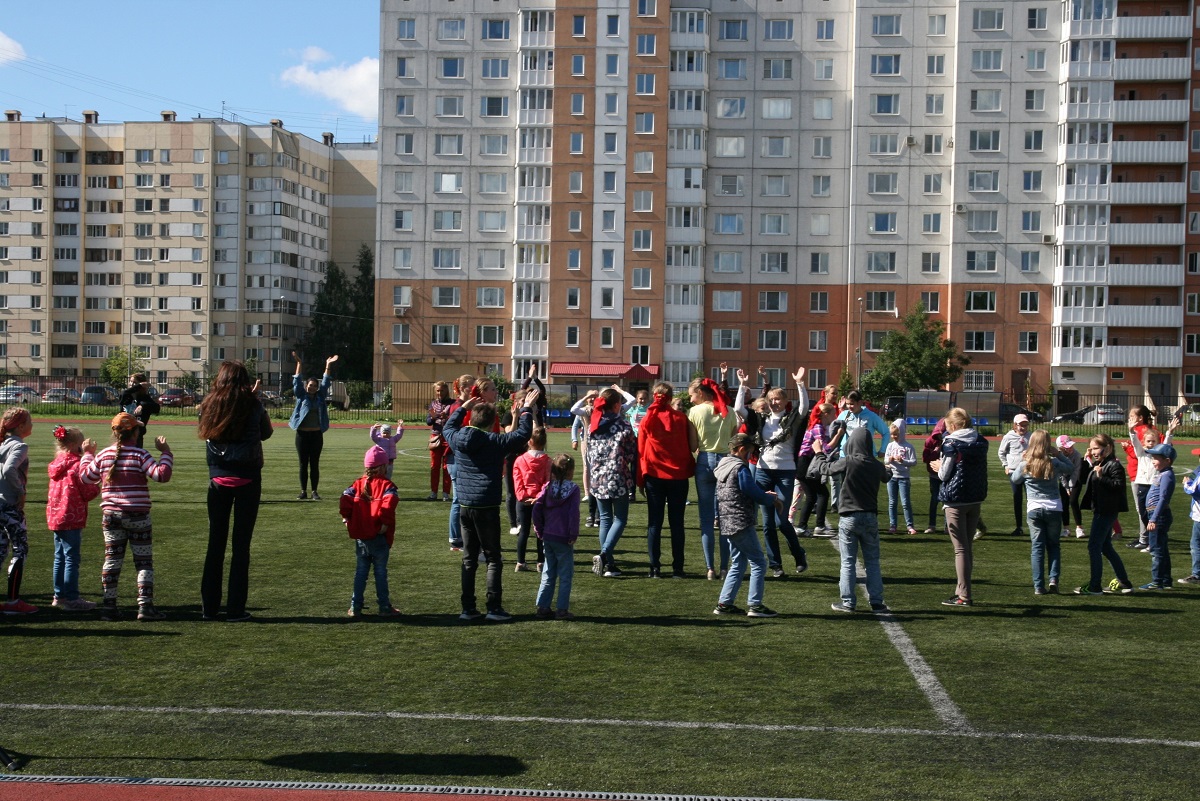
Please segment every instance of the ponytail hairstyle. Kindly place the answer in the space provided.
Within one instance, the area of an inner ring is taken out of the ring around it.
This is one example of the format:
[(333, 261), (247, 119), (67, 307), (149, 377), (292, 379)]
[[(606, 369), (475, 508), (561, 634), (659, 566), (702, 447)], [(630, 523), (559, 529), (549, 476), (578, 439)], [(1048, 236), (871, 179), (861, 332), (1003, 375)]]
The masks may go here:
[(77, 427), (66, 427), (59, 425), (53, 429), (53, 435), (55, 439), (55, 444), (58, 452), (76, 452), (82, 445), (85, 439), (82, 430)]
[(112, 463), (104, 479), (104, 483), (110, 483), (114, 478), (121, 455), (123, 444), (136, 439), (140, 424), (134, 416), (126, 412), (121, 412), (112, 419), (111, 426), (113, 433), (113, 439), (117, 446)]
[(24, 407), (12, 407), (5, 411), (2, 418), (0, 418), (0, 439), (6, 438), (12, 433), (23, 429), (31, 423), (31, 417), (29, 412)]
[(566, 453), (560, 453), (551, 460), (551, 476), (552, 480), (560, 482), (570, 479), (574, 472), (575, 465), (575, 461), (571, 455)]
[(1029, 444), (1023, 456), (1025, 464), (1025, 472), (1037, 479), (1050, 480), (1053, 476), (1053, 466), (1050, 459), (1059, 453), (1051, 443), (1049, 434), (1044, 429), (1037, 429), (1030, 435)]

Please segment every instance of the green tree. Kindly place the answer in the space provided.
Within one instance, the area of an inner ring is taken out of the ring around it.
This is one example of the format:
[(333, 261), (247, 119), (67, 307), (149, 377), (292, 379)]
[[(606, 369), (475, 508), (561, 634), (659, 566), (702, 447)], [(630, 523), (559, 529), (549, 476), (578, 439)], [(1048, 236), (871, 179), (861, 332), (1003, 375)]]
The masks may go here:
[(305, 362), (319, 367), (329, 355), (338, 354), (337, 377), (342, 380), (371, 380), (374, 351), (372, 346), (374, 323), (374, 261), (372, 251), (364, 244), (360, 249), (351, 275), (334, 262), (329, 263), (312, 311), (311, 326), (297, 344), (296, 350)]
[(843, 365), (837, 384), (839, 397), (843, 397), (849, 392), (855, 388), (855, 384), (854, 377), (848, 365)]
[(888, 333), (882, 343), (882, 350), (873, 369), (862, 377), (862, 390), (867, 399), (878, 402), (889, 396), (902, 394), (910, 390), (941, 387), (958, 379), (970, 360), (958, 352), (955, 343), (945, 338), (943, 322), (927, 317), (923, 304), (919, 304), (903, 318), (903, 328)]
[(99, 371), (99, 377), (100, 383), (115, 387), (126, 387), (131, 374), (145, 371), (145, 363), (139, 358), (135, 356), (131, 359), (129, 350), (120, 346), (115, 346), (110, 349), (107, 356), (100, 366)]

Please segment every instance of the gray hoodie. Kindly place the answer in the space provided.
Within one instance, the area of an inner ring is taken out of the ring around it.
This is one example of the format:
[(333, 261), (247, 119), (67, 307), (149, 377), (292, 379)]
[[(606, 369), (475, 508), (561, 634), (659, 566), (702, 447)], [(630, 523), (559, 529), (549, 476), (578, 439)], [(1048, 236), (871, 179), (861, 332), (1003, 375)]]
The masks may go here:
[(864, 426), (851, 431), (845, 445), (845, 456), (832, 462), (826, 461), (821, 468), (822, 476), (843, 475), (838, 501), (838, 513), (842, 515), (860, 512), (878, 514), (878, 497), (880, 484), (891, 479), (891, 470), (883, 466), (875, 456), (871, 431)]

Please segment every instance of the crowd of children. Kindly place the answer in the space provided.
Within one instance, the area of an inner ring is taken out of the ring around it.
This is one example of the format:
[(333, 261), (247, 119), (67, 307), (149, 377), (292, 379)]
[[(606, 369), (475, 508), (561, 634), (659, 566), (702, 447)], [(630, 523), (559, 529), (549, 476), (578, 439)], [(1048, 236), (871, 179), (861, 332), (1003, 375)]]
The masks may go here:
[[(885, 612), (880, 554), (878, 492), (887, 486), (888, 533), (918, 534), (910, 487), (919, 445), (910, 444), (903, 419), (886, 426), (889, 442), (877, 447), (873, 436), (886, 428), (854, 392), (840, 402), (833, 387), (826, 387), (810, 412), (801, 368), (794, 376), (799, 396), (795, 405), (776, 387), (747, 406), (747, 374), (738, 370), (739, 389), (733, 401), (725, 385), (699, 379), (689, 387), (694, 409), (687, 416), (673, 405), (674, 387), (661, 382), (652, 389), (654, 403), (616, 387), (586, 394), (574, 409), (579, 431), (571, 446), (583, 450), (583, 492), (577, 483), (574, 456), (547, 454), (543, 393), (532, 374), (514, 399), (515, 414), (500, 418), (493, 389), (466, 375), (455, 382), (456, 399), (440, 391), (430, 414), (438, 424), (430, 497), (434, 501), (447, 463), (453, 489), (452, 549), (462, 553), (462, 615), (465, 621), (486, 616), (475, 608), (474, 576), (481, 556), (487, 569), (487, 620), (510, 620), (502, 605), (499, 530), (502, 487), (507, 482), (518, 572), (535, 570), (541, 575), (533, 607), (538, 618), (571, 619), (570, 599), (582, 504), (589, 503), (588, 523), (601, 525), (595, 573), (619, 578), (615, 549), (640, 486), (652, 505), (648, 544), (652, 578), (660, 577), (658, 543), (666, 506), (671, 504), (672, 576), (683, 577), (683, 515), (689, 477), (696, 479), (702, 536), (708, 579), (723, 579), (714, 613), (774, 617), (763, 601), (766, 573), (783, 578), (777, 532), (784, 532), (799, 574), (809, 566), (799, 537), (831, 535), (826, 516), (836, 512), (841, 568), (836, 612), (856, 611), (856, 564), (860, 550), (871, 611)], [(1088, 537), (1090, 577), (1075, 594), (1130, 593), (1136, 588), (1112, 542), (1119, 513), (1128, 511), (1125, 484), (1130, 482), (1142, 537), (1130, 544), (1151, 553), (1151, 579), (1136, 589), (1151, 591), (1200, 582), (1200, 466), (1182, 481), (1192, 524), (1190, 575), (1173, 580), (1169, 547), (1177, 452), (1171, 443), (1178, 417), (1161, 436), (1143, 406), (1130, 414), (1126, 467), (1116, 460), (1116, 443), (1104, 432), (1092, 438), (1083, 456), (1068, 435), (1052, 438), (1019, 414), (998, 448), (1001, 463), (1012, 484), (1017, 535), (1028, 525), (1034, 594), (1056, 594), (1063, 574), (1060, 541), (1065, 536)], [(118, 585), (127, 549), (133, 549), (138, 621), (164, 619), (155, 606), (149, 483), (170, 481), (174, 457), (163, 436), (155, 439), (159, 460), (137, 444), (142, 429), (136, 417), (123, 411), (111, 420), (113, 444), (102, 450), (77, 427), (54, 427), (55, 456), (48, 466), (47, 524), (53, 536), (53, 606), (69, 613), (98, 607), (80, 594), (80, 546), (91, 499), (101, 496), (103, 548), (101, 620), (119, 620)], [(954, 408), (930, 435), (922, 448), (933, 497), (926, 535), (937, 531), (933, 504), (941, 503), (954, 549), (958, 586), (946, 605), (971, 606), (972, 542), (984, 534), (978, 511), (987, 493), (986, 442), (964, 410)], [(371, 426), (363, 474), (341, 494), (339, 509), (357, 559), (347, 616), (362, 616), (367, 578), (373, 571), (379, 615), (397, 617), (388, 588), (388, 559), (396, 537), (397, 486), (391, 480), (403, 424)], [(37, 612), (20, 594), (28, 545), (24, 503), (32, 420), (27, 410), (14, 406), (0, 420), (0, 561), (11, 551), (4, 615)], [(734, 604), (741, 585), (748, 578), (749, 590), (745, 611)], [(1084, 509), (1092, 512), (1090, 532), (1082, 527)], [(1103, 585), (1105, 560), (1116, 577)]]

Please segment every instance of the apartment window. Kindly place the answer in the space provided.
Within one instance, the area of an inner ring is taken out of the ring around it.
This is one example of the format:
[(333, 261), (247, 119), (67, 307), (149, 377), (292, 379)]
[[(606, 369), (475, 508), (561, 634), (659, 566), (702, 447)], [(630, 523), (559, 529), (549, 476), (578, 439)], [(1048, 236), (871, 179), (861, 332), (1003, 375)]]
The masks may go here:
[(740, 234), (744, 233), (744, 219), (743, 215), (736, 213), (716, 213), (715, 220), (714, 232), (720, 234)]
[(832, 158), (832, 136), (817, 136), (813, 138), (813, 158)]
[(894, 115), (899, 113), (900, 103), (900, 94), (877, 94), (871, 96), (870, 101), (872, 114), (881, 115)]
[(639, 289), (651, 289), (652, 273), (651, 268), (634, 268), (632, 271), (632, 288), (636, 290)]
[(969, 150), (974, 151), (999, 152), (1000, 148), (1000, 130), (971, 130), (969, 133)]
[(613, 132), (606, 132), (603, 136), (603, 149), (605, 154), (617, 154), (617, 133)]
[(813, 175), (812, 192), (812, 196), (817, 197), (829, 197), (831, 194), (831, 176), (827, 175)]
[(788, 233), (788, 227), (787, 216), (783, 214), (771, 213), (765, 213), (760, 216), (760, 233), (764, 235), (783, 235)]
[(926, 71), (928, 76), (940, 76), (945, 74), (945, 54), (929, 54), (927, 57), (927, 67)]
[(996, 312), (996, 291), (967, 291), (965, 294), (965, 310), (969, 312)]
[(809, 335), (809, 351), (814, 352), (825, 352), (828, 348), (828, 332), (823, 330), (810, 330)]
[(787, 331), (778, 329), (760, 329), (758, 332), (758, 349), (761, 351), (778, 351), (787, 349)]
[(639, 34), (636, 39), (636, 54), (639, 56), (651, 56), (656, 54), (656, 34)]
[(654, 193), (650, 190), (635, 190), (633, 193), (633, 212), (651, 212), (653, 209), (653, 201)]
[(945, 96), (941, 93), (931, 93), (925, 95), (925, 113), (928, 115), (942, 115), (944, 112), (944, 102)]
[(631, 328), (648, 328), (651, 324), (651, 309), (647, 306), (636, 306), (631, 308)]
[(896, 225), (897, 215), (893, 212), (874, 212), (867, 214), (868, 224), (868, 232), (878, 234), (894, 234), (897, 230)]
[(509, 21), (505, 19), (482, 19), (481, 39), (486, 41), (491, 40), (508, 40), (510, 29)]
[[(463, 96), (454, 95), (456, 96), (437, 96), (435, 99), (435, 115), (442, 117), (462, 117), (464, 114)], [(447, 136), (445, 135), (435, 135), (435, 143), (439, 136)]]
[(509, 98), (506, 96), (482, 96), (480, 99), (480, 117), (507, 117), (509, 114)]
[(763, 119), (792, 119), (792, 102), (791, 98), (778, 98), (768, 97), (762, 99), (762, 109), (761, 114)]
[(1027, 89), (1025, 92), (1025, 109), (1028, 111), (1043, 111), (1045, 103), (1045, 93), (1043, 89)]
[(870, 59), (870, 71), (872, 75), (880, 76), (899, 75), (901, 60), (900, 54), (873, 54)]
[(970, 233), (993, 233), (998, 232), (998, 210), (974, 210), (967, 213), (967, 231)]
[(930, 36), (946, 36), (946, 27), (947, 15), (944, 14), (928, 15), (927, 34)]
[(1036, 251), (1022, 251), (1020, 254), (1020, 270), (1023, 272), (1038, 272), (1040, 269), (1040, 253)]
[(1026, 71), (1045, 71), (1046, 67), (1046, 49), (1029, 49), (1026, 55)]
[(987, 250), (968, 250), (966, 253), (966, 270), (969, 272), (992, 272), (996, 271), (996, 267), (997, 255), (995, 251)]
[(745, 153), (745, 137), (739, 136), (715, 136), (713, 152), (714, 157), (722, 157), (731, 158), (744, 157)]
[(730, 251), (715, 251), (714, 258), (713, 271), (719, 273), (740, 273), (743, 271), (742, 262), (742, 253)]
[(1026, 210), (1022, 212), (1022, 231), (1028, 233), (1032, 232), (1035, 233), (1041, 231), (1041, 211)]
[(506, 211), (480, 211), (478, 218), (478, 229), (482, 232), (502, 232), (506, 230)]
[(976, 31), (999, 31), (1004, 29), (1004, 18), (1002, 9), (995, 9), (977, 8), (972, 11), (972, 29)]
[(760, 254), (760, 273), (773, 274), (787, 274), (789, 270), (788, 254), (786, 252), (768, 251)]
[[(886, 173), (868, 173), (867, 182), (867, 192), (873, 194), (896, 194), (898, 185), (898, 173), (888, 172)], [(828, 195), (828, 183), (826, 183), (826, 190)], [(828, 180), (829, 176), (822, 176)]]
[(414, 134), (410, 133), (397, 133), (396, 138), (395, 151), (397, 155), (414, 155)]
[(995, 352), (995, 331), (973, 331), (969, 330), (965, 332), (964, 343), (964, 352)]
[(401, 78), (409, 78), (413, 77), (413, 59), (406, 57), (397, 57), (396, 64), (396, 77)]
[(619, 75), (620, 61), (619, 55), (615, 53), (610, 53), (605, 55), (605, 75), (609, 77), (615, 77)]
[(770, 19), (765, 21), (763, 29), (764, 35), (764, 41), (791, 41), (794, 37), (793, 21), (790, 19)]
[(492, 134), (480, 136), (480, 155), (506, 155), (508, 151), (508, 136), (500, 134)]
[(835, 24), (835, 20), (831, 19), (818, 19), (816, 22), (816, 41), (832, 41), (834, 38)]
[(1038, 353), (1038, 332), (1034, 331), (1021, 331), (1018, 335), (1018, 353)]
[(967, 189), (971, 192), (995, 192), (999, 191), (999, 170), (968, 170), (968, 176)]
[(651, 73), (638, 73), (635, 78), (635, 92), (639, 95), (655, 95), (655, 75)]
[(935, 155), (943, 153), (943, 135), (927, 133), (924, 137), (924, 153), (928, 155)]
[(635, 114), (635, 123), (634, 130), (635, 134), (650, 134), (654, 133), (654, 126), (655, 116), (653, 112), (640, 112)]
[(940, 195), (942, 192), (942, 173), (927, 173), (923, 175), (923, 194)]
[[(396, 99), (396, 116), (413, 116), (415, 112), (414, 109), (415, 104), (413, 96), (407, 95), (399, 95)], [(169, 177), (164, 174), (164, 178)]]
[(722, 41), (747, 41), (748, 37), (748, 24), (746, 20), (742, 19), (726, 19), (720, 21), (718, 27), (718, 39)]
[(465, 40), (466, 28), (465, 20), (460, 18), (446, 18), (437, 20), (437, 39), (442, 41)]
[(394, 248), (393, 253), (393, 268), (397, 270), (407, 270), (412, 269), (412, 248)]
[(869, 153), (872, 155), (894, 155), (899, 153), (899, 138), (897, 134), (871, 134), (868, 141), (869, 147)]
[(872, 20), (872, 35), (879, 36), (898, 36), (901, 32), (901, 18), (899, 14), (893, 15), (873, 15)]
[(996, 112), (1001, 111), (1001, 92), (997, 89), (987, 89), (985, 90), (971, 90), (970, 95), (970, 110), (980, 112)]
[(741, 301), (742, 293), (738, 290), (714, 290), (712, 293), (713, 307), (713, 311), (722, 312), (741, 312)]
[[(761, 194), (765, 197), (785, 197), (790, 195), (790, 184), (788, 175), (763, 175)], [(814, 179), (814, 192), (818, 187), (817, 178), (828, 178), (831, 176), (816, 176)], [(739, 188), (740, 186), (740, 176), (739, 178)]]
[(632, 249), (636, 251), (648, 251), (652, 250), (652, 230), (648, 229), (634, 229), (632, 239)]
[(994, 391), (994, 371), (988, 370), (966, 370), (963, 374), (963, 387), (964, 391)]
[(810, 313), (827, 313), (829, 309), (829, 293), (826, 291), (816, 291), (810, 293)]
[(813, 79), (822, 81), (833, 80), (834, 68), (834, 59), (815, 59), (814, 64)]
[(1026, 130), (1024, 133), (1024, 150), (1028, 152), (1041, 152), (1043, 149), (1043, 130)]
[(1019, 311), (1022, 313), (1038, 313), (1040, 309), (1039, 291), (1034, 291), (1021, 291), (1019, 295)]
[(869, 273), (894, 273), (896, 269), (896, 253), (893, 251), (868, 251), (866, 254), (866, 271)]
[(742, 348), (741, 339), (741, 329), (713, 329), (712, 338), (712, 348), (715, 350), (738, 350)]
[(789, 58), (766, 58), (763, 62), (763, 78), (766, 80), (790, 80), (793, 76), (793, 60)]
[(436, 345), (459, 345), (459, 325), (436, 324), (431, 327), (431, 344)]
[(486, 58), (482, 60), (481, 69), (481, 77), (485, 79), (503, 79), (509, 77), (509, 60), (505, 58)]
[(465, 77), (465, 59), (460, 57), (443, 57), (438, 60), (440, 66), (439, 77), (446, 79), (459, 79)]
[(810, 274), (816, 274), (825, 275), (829, 274), (830, 254), (827, 252), (817, 251), (810, 254)]
[(571, 76), (584, 76), (586, 67), (585, 56), (581, 54), (572, 55), (571, 62)]
[(402, 40), (415, 40), (416, 23), (415, 19), (407, 18), (397, 19), (397, 39)]
[(567, 250), (567, 270), (578, 270), (581, 266), (581, 250), (577, 248), (572, 248)]
[(785, 158), (790, 156), (790, 137), (786, 136), (766, 136), (761, 139), (762, 156), (768, 158)]
[(412, 231), (413, 223), (413, 211), (406, 209), (399, 209), (394, 212), (394, 230)]
[(1047, 30), (1047, 8), (1029, 8), (1027, 11), (1027, 29), (1032, 30)]
[(1003, 51), (998, 49), (977, 49), (972, 51), (971, 56), (971, 69), (974, 71), (998, 71), (1002, 70), (1002, 55)]
[(940, 313), (940, 292), (936, 291), (921, 292), (920, 301), (927, 313)]
[(1042, 191), (1042, 171), (1038, 170), (1025, 170), (1023, 173), (1023, 191), (1030, 192), (1038, 192)]
[(432, 268), (446, 270), (452, 269), (456, 270), (461, 268), (461, 249), (457, 248), (434, 248), (432, 252)]
[(451, 307), (456, 308), (460, 306), (460, 291), (458, 286), (434, 286), (432, 292), (433, 307)]

